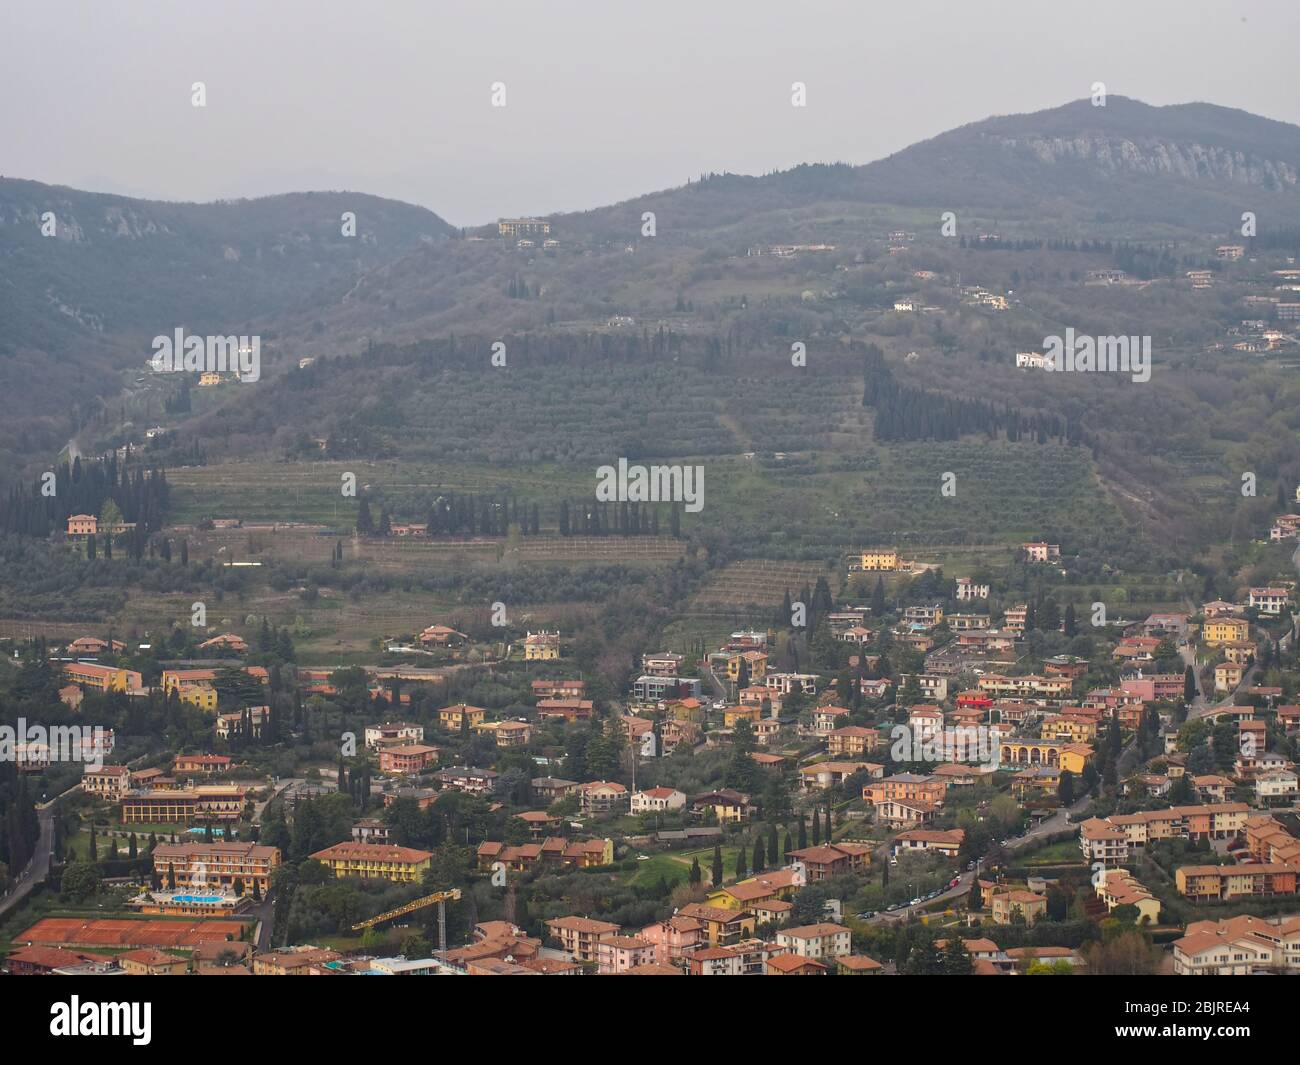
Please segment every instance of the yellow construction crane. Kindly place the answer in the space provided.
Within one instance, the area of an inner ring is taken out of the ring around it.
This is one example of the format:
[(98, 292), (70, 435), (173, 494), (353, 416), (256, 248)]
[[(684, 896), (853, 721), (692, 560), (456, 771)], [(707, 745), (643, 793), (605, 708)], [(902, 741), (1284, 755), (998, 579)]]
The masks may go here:
[(418, 898), (399, 907), (367, 919), (352, 926), (354, 932), (369, 928), (434, 904), (438, 904), (439, 948), (440, 953), (446, 953), (446, 943), (445, 902), (449, 900), (458, 900), (462, 897), (460, 889), (449, 889)]

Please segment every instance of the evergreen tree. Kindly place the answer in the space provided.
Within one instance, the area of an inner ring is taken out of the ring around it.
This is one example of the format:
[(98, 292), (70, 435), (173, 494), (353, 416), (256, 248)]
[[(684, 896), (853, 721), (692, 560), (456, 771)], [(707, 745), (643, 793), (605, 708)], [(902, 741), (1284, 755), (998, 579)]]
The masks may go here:
[(356, 523), (356, 532), (360, 535), (371, 535), (374, 531), (374, 526), (368, 500), (364, 495), (359, 501), (358, 513)]

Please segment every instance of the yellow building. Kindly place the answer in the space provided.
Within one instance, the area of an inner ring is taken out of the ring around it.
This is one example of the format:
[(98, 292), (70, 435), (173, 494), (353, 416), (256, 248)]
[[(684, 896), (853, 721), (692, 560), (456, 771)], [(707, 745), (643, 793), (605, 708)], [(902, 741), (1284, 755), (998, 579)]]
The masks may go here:
[(1217, 665), (1215, 669), (1215, 690), (1219, 692), (1230, 692), (1234, 690), (1241, 684), (1247, 669), (1245, 665), (1229, 662), (1224, 662)]
[(731, 946), (753, 937), (757, 922), (756, 914), (746, 909), (726, 908), (696, 903), (690, 903), (680, 909), (677, 915), (692, 919), (703, 924), (709, 947), (722, 947)]
[(442, 727), (450, 731), (457, 731), (465, 727), (465, 720), (468, 719), (468, 728), (478, 728), (484, 724), (486, 717), (486, 709), (467, 705), (462, 703), (438, 710), (439, 720)]
[(208, 712), (216, 712), (218, 705), (218, 694), (215, 688), (204, 685), (186, 684), (175, 689), (180, 700)]
[(759, 875), (715, 891), (707, 896), (707, 905), (714, 908), (732, 910), (746, 910), (755, 905), (778, 900), (789, 900), (798, 890), (800, 886), (796, 882), (796, 872), (792, 868)]
[(1095, 739), (1097, 732), (1097, 723), (1094, 719), (1069, 715), (1059, 715), (1046, 718), (1041, 729), (1043, 737), (1065, 741), (1069, 743), (1089, 743)]
[(717, 824), (739, 823), (743, 821), (749, 808), (749, 798), (728, 788), (698, 796), (691, 800), (690, 805), (691, 810), (698, 813), (711, 810)]
[(896, 549), (869, 549), (862, 552), (860, 562), (860, 569), (870, 571), (894, 571), (898, 569), (899, 563), (899, 556)]
[(733, 728), (739, 721), (744, 720), (752, 723), (760, 721), (762, 715), (762, 706), (750, 704), (730, 707), (724, 711), (724, 727)]
[(1203, 634), (1203, 641), (1208, 646), (1217, 646), (1224, 643), (1241, 642), (1248, 639), (1249, 631), (1249, 624), (1245, 619), (1229, 617), (1222, 617), (1208, 620), (1204, 623)]
[(1014, 889), (1007, 891), (994, 893), (990, 901), (990, 910), (993, 923), (1000, 925), (1009, 925), (1015, 923), (1018, 917), (1030, 926), (1046, 915), (1047, 896), (1025, 890)]
[(69, 681), (83, 686), (106, 692), (114, 691), (123, 692), (130, 690), (138, 690), (143, 687), (143, 678), (139, 672), (91, 663), (71, 662), (64, 665), (63, 670)]
[(411, 848), (379, 844), (357, 843), (339, 843), (309, 856), (327, 866), (335, 877), (355, 877), (366, 880), (382, 879), (400, 883), (420, 883), (430, 864), (432, 853)]
[(1148, 891), (1126, 870), (1120, 869), (1107, 872), (1103, 880), (1096, 885), (1096, 893), (1106, 904), (1109, 912), (1123, 905), (1133, 905), (1138, 910), (1138, 923), (1145, 922), (1153, 925), (1158, 922), (1161, 907), (1159, 900)]
[(756, 682), (762, 680), (766, 675), (766, 668), (768, 659), (766, 653), (755, 651), (743, 651), (728, 657), (726, 673), (729, 680), (734, 683), (738, 683), (740, 678), (741, 662), (748, 664), (750, 682)]
[(1008, 739), (1000, 743), (1000, 761), (1005, 766), (1054, 766), (1077, 775), (1081, 773), (1094, 752), (1088, 744), (1063, 742), (1058, 740)]
[(150, 948), (141, 948), (119, 954), (116, 959), (119, 966), (127, 975), (180, 975), (186, 973), (190, 959)]

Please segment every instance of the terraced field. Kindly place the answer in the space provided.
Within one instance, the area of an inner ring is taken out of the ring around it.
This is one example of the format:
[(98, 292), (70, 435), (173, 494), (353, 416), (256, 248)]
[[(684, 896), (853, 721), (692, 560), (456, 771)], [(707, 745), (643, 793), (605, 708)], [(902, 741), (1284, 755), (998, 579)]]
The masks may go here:
[(712, 572), (688, 603), (685, 612), (689, 615), (704, 615), (757, 609), (767, 611), (780, 604), (787, 589), (795, 599), (805, 584), (812, 588), (819, 576), (825, 576), (830, 583), (833, 595), (839, 591), (839, 575), (821, 563), (768, 560), (752, 560), (733, 563)]
[(504, 551), (504, 560), (537, 563), (625, 564), (630, 565), (665, 566), (670, 565), (684, 554), (687, 542), (669, 537), (526, 537), (512, 542)]

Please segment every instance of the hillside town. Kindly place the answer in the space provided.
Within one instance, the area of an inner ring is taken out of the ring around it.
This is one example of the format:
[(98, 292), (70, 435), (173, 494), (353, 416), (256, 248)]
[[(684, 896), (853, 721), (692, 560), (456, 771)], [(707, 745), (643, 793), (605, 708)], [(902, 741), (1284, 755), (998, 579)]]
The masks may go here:
[[(25, 691), (56, 690), (69, 727), (13, 740), (15, 771), (47, 796), (29, 869), (60, 869), (54, 894), (23, 872), (1, 903), (8, 942), (2, 966), (11, 974), (765, 975), (1100, 974), (1241, 975), (1300, 972), (1299, 663), (1295, 641), (1295, 579), (1284, 576), (1179, 610), (1127, 617), (1088, 616), (1046, 591), (1018, 598), (1024, 577), (1071, 567), (1070, 544), (1025, 541), (1002, 563), (950, 578), (940, 564), (867, 546), (803, 587), (788, 588), (770, 623), (641, 654), (629, 688), (613, 693), (572, 669), (572, 638), (561, 629), (509, 631), (486, 648), (452, 616), (386, 639), (388, 665), (297, 666), (291, 633), (265, 625), (130, 646), (111, 632), (9, 643)], [(1277, 517), (1272, 542), (1293, 538), (1300, 517)], [(76, 730), (75, 755), (59, 747)]]

